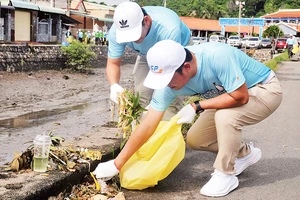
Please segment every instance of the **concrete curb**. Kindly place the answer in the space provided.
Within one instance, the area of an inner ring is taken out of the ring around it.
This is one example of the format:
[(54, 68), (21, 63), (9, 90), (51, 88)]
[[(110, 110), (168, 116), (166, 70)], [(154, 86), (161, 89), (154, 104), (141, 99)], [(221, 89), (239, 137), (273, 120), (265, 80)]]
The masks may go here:
[[(17, 174), (13, 172), (8, 172), (2, 173), (0, 184), (0, 199), (13, 200), (37, 200), (48, 199), (48, 197), (57, 195), (61, 192), (67, 191), (71, 191), (72, 187), (73, 186), (80, 183), (83, 179), (85, 175), (89, 174), (89, 164), (85, 163), (83, 164), (79, 164), (79, 169), (74, 172), (50, 171), (43, 174), (42, 173), (32, 172)], [(72, 140), (68, 141), (68, 145), (75, 142), (76, 146), (91, 149), (101, 149), (101, 152), (104, 152), (101, 161), (104, 162), (112, 159), (119, 153), (120, 149), (121, 137), (116, 134), (117, 128), (97, 127), (92, 131)], [(6, 189), (5, 186), (9, 183), (18, 184), (22, 185), (22, 187), (17, 189)], [(90, 170), (93, 171), (100, 161), (90, 161)], [(101, 145), (97, 146), (93, 145), (100, 142)]]

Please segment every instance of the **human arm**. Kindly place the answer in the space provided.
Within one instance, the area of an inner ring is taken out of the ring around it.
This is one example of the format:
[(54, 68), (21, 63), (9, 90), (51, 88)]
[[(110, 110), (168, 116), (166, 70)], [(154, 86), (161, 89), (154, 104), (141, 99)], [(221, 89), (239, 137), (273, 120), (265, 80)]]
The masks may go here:
[(156, 129), (163, 116), (164, 112), (158, 111), (155, 110), (150, 107), (145, 117), (140, 124), (131, 135), (129, 139), (124, 147), (119, 154), (116, 159), (108, 161), (109, 162), (100, 163), (97, 167), (93, 172), (96, 176), (99, 179), (108, 180), (112, 178), (114, 176), (118, 174), (121, 169), (131, 156), (150, 138)]
[(154, 109), (150, 106), (146, 115), (139, 126), (136, 128), (129, 138), (129, 139), (124, 147), (117, 157), (116, 156), (115, 163), (116, 167), (120, 170), (132, 155), (150, 138), (155, 131), (157, 127), (163, 116), (164, 112), (162, 111), (158, 111)]
[[(205, 110), (206, 109), (220, 109), (236, 107), (241, 106), (247, 103), (249, 99), (248, 89), (246, 83), (245, 83), (237, 89), (230, 93), (224, 93), (220, 95), (210, 99), (208, 99), (201, 101), (200, 102), (201, 107)], [(192, 105), (195, 110), (196, 110), (196, 105), (193, 103)]]
[(196, 101), (183, 107), (178, 113), (179, 121), (178, 119), (177, 124), (187, 123), (191, 123), (194, 119), (196, 113), (200, 114), (202, 112), (206, 109), (221, 109), (235, 107), (241, 106), (247, 103), (249, 99), (248, 90), (245, 83), (241, 86), (241, 87), (234, 91), (230, 93), (225, 93), (216, 97), (209, 99), (200, 101)]
[(113, 59), (108, 57), (106, 71), (108, 81), (110, 85), (110, 98), (113, 102), (118, 103), (117, 96), (118, 98), (119, 93), (121, 93), (125, 90), (119, 85), (120, 76), (121, 72), (120, 73), (120, 68), (121, 58)]
[(119, 83), (121, 71), (120, 72), (120, 67), (122, 59), (121, 57), (119, 58), (112, 58), (108, 57), (107, 61), (106, 72), (107, 78), (110, 85), (112, 85), (116, 83)]

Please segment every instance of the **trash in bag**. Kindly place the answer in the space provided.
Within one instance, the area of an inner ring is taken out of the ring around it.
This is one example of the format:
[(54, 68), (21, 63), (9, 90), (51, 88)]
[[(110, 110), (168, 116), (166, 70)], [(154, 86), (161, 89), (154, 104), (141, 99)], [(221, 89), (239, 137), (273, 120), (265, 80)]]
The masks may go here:
[(121, 186), (127, 189), (136, 189), (140, 190), (157, 185), (159, 181), (167, 177), (183, 159), (185, 154), (185, 142), (182, 135), (181, 130), (181, 124), (177, 124), (178, 117), (176, 115), (169, 121), (161, 121), (159, 125), (154, 133), (140, 149), (134, 154), (131, 157), (122, 168), (120, 172), (120, 180)]
[(299, 51), (298, 43), (297, 45), (296, 43), (293, 47), (292, 53), (295, 54)]

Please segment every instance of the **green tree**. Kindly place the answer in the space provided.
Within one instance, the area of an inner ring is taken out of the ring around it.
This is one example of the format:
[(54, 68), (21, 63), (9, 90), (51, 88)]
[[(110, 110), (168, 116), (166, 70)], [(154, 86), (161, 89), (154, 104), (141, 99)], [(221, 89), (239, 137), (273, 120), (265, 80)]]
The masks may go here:
[(263, 37), (274, 38), (282, 37), (284, 34), (282, 30), (277, 26), (276, 25), (272, 25), (268, 27), (263, 33)]

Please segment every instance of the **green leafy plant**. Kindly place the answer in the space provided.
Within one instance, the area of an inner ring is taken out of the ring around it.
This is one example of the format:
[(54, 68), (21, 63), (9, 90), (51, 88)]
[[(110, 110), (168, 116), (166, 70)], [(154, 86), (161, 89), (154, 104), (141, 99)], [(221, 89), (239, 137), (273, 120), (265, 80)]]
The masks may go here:
[(128, 139), (130, 135), (133, 130), (133, 124), (136, 125), (140, 124), (139, 120), (141, 116), (142, 113), (147, 110), (140, 105), (140, 97), (138, 92), (135, 96), (132, 90), (127, 90), (125, 89), (118, 99), (119, 108), (118, 109), (118, 117), (119, 115), (118, 127), (121, 128), (121, 132), (123, 133), (123, 141), (121, 144), (121, 149), (122, 149)]
[(62, 51), (65, 56), (66, 54), (67, 60), (65, 63), (67, 66), (76, 71), (81, 71), (86, 72), (90, 70), (91, 64), (90, 62), (91, 58), (95, 57), (96, 54), (93, 52), (89, 50), (89, 45), (83, 42), (82, 43), (76, 40), (72, 40), (72, 41), (69, 46), (62, 46)]

